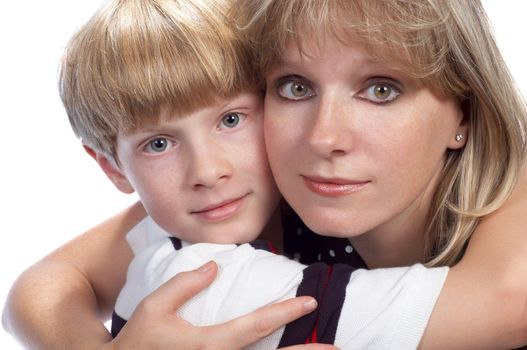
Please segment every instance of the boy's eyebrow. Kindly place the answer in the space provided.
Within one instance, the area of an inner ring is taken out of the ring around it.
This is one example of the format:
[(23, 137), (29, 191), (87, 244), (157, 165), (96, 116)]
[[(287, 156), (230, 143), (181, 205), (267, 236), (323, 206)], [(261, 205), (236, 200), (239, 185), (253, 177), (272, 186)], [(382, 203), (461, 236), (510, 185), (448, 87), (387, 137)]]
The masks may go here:
[[(163, 117), (157, 122), (149, 123), (145, 123), (132, 130), (127, 134), (132, 135), (138, 135), (151, 133), (160, 131), (161, 129), (165, 129), (163, 125), (163, 120), (170, 120), (176, 118), (184, 118), (194, 112), (187, 113), (183, 116), (175, 116), (168, 110), (161, 112)], [(203, 109), (210, 109), (213, 113), (217, 113), (219, 115), (233, 109), (250, 110), (251, 108), (244, 99), (238, 97), (234, 98), (227, 99), (221, 104), (214, 104), (211, 106)], [(200, 111), (200, 108), (196, 109)]]
[(219, 107), (218, 105), (219, 109), (223, 109), (227, 107), (228, 105), (232, 103), (237, 99), (239, 98), (235, 97), (233, 98), (229, 98), (225, 99), (224, 103), (220, 106)]
[[(160, 131), (164, 129), (166, 129), (163, 125), (163, 120), (166, 120), (164, 119), (159, 119), (159, 120), (151, 122), (146, 122), (142, 124), (140, 124), (133, 129), (132, 129), (125, 133), (125, 135), (131, 136), (132, 135), (137, 136), (141, 136), (142, 134), (146, 134), (155, 133)], [(168, 118), (171, 119), (173, 118)]]
[(144, 127), (139, 127), (128, 132), (123, 134), (124, 137), (135, 139), (142, 138), (151, 134), (154, 134), (159, 132), (161, 130), (151, 126), (146, 126)]
[(134, 134), (147, 133), (158, 131), (161, 127), (158, 124), (152, 125), (148, 124), (150, 125), (141, 126), (137, 128), (130, 133)]
[(253, 108), (247, 100), (246, 98), (238, 96), (238, 97), (231, 98), (226, 100), (225, 103), (218, 107), (217, 109), (220, 114), (226, 111), (228, 111), (234, 109), (249, 110)]

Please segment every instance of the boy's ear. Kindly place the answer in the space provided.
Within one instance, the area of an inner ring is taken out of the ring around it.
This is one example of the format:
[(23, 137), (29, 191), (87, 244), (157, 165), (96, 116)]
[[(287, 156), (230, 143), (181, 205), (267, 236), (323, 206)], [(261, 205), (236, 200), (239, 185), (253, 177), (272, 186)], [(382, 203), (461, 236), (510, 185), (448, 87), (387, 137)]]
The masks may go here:
[(127, 194), (131, 194), (135, 191), (125, 176), (118, 167), (113, 160), (109, 159), (106, 155), (96, 151), (87, 145), (83, 144), (85, 151), (96, 161), (107, 176), (118, 189), (122, 192)]

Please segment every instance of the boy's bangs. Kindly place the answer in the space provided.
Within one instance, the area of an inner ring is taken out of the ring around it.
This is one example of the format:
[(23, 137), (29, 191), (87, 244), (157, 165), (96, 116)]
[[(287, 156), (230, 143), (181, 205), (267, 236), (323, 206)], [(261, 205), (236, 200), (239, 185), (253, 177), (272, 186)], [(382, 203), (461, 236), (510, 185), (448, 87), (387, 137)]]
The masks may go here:
[[(61, 93), (73, 127), (80, 137), (86, 141), (101, 139), (109, 140), (120, 132), (128, 132), (146, 122), (150, 123), (159, 117), (161, 107), (168, 107), (175, 115), (183, 115), (211, 104), (219, 97), (229, 97), (241, 91), (254, 89), (255, 84), (248, 60), (246, 48), (223, 16), (225, 11), (219, 7), (222, 3), (211, 1), (205, 2), (195, 9), (192, 1), (133, 1), (113, 2), (96, 16), (73, 38), (67, 51), (61, 69)], [(205, 4), (209, 4), (211, 9), (204, 9)]]
[(129, 127), (133, 128), (143, 123), (149, 123), (160, 114), (160, 107), (168, 107), (174, 115), (184, 115), (214, 103), (218, 97), (227, 98), (239, 92), (254, 87), (254, 82), (249, 81), (248, 59), (242, 53), (242, 47), (233, 47), (233, 42), (221, 43), (212, 34), (193, 39), (193, 45), (188, 44), (188, 39), (181, 40), (170, 33), (151, 33), (157, 37), (138, 38), (139, 42), (128, 43), (128, 38), (114, 44), (116, 53), (107, 56), (116, 62), (105, 62), (109, 68), (105, 75), (106, 91), (111, 91), (116, 110), (121, 108), (122, 118), (131, 118)]

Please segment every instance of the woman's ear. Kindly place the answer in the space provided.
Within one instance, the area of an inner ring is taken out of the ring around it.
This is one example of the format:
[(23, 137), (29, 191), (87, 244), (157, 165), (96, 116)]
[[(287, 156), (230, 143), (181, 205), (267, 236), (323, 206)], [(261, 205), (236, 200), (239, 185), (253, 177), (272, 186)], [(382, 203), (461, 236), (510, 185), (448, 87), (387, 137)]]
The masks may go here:
[(465, 146), (468, 137), (469, 129), (469, 118), (470, 108), (469, 104), (470, 102), (468, 99), (460, 103), (459, 112), (459, 123), (455, 132), (451, 137), (451, 139), (448, 145), (448, 148), (454, 150), (460, 149)]
[(92, 148), (84, 144), (83, 145), (85, 150), (98, 164), (103, 171), (116, 187), (122, 192), (127, 194), (131, 194), (135, 191), (134, 189), (126, 177), (122, 172), (113, 159), (111, 159), (106, 155), (102, 153), (96, 151)]

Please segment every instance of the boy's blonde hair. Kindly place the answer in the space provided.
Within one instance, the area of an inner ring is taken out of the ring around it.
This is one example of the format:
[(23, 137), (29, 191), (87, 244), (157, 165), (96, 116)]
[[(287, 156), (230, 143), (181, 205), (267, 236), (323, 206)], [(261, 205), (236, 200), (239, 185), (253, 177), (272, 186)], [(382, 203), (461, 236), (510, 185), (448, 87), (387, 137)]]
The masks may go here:
[(300, 50), (327, 35), (332, 35), (345, 44), (360, 44), (378, 59), (421, 81), (438, 93), (459, 98), (470, 127), (467, 143), (463, 150), (449, 152), (429, 215), (430, 225), (425, 235), (427, 261), (429, 265), (451, 265), (459, 260), (479, 219), (497, 209), (511, 193), (526, 158), (526, 110), (524, 102), (498, 50), (489, 21), (479, 0), (286, 0), (238, 0), (232, 11), (249, 38), (253, 40), (254, 55), (264, 76), (270, 66), (279, 62), (288, 45), (295, 43)]
[(59, 85), (61, 96), (74, 131), (87, 145), (117, 160), (115, 146), (117, 134), (131, 131), (144, 123), (157, 123), (161, 108), (167, 108), (176, 115), (183, 115), (211, 104), (219, 97), (227, 98), (246, 90), (254, 90), (255, 84), (248, 60), (246, 46), (234, 30), (234, 26), (226, 18), (227, 0), (111, 0), (92, 17), (71, 40), (67, 48), (61, 65)]

